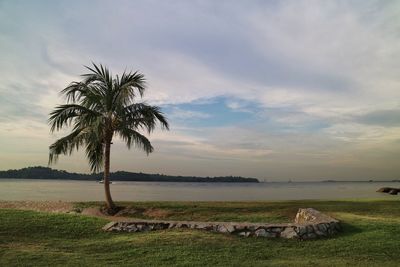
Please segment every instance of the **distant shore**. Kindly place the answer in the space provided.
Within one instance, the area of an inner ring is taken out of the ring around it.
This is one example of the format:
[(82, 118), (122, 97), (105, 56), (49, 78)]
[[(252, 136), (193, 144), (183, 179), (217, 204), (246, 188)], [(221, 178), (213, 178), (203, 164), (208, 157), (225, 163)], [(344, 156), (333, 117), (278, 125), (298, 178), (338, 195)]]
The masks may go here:
[[(180, 182), (219, 183), (223, 182), (226, 183), (259, 183), (259, 180), (255, 178), (248, 178), (237, 176), (202, 177), (190, 176), (177, 176), (158, 174), (135, 173), (133, 172), (118, 171), (116, 172), (112, 172), (110, 176), (112, 181), (127, 181), (150, 182)], [(0, 179), (5, 179), (9, 178), (16, 179), (34, 179), (57, 180), (69, 180), (92, 181), (98, 181), (102, 180), (103, 175), (102, 173), (92, 174), (72, 173), (62, 170), (58, 170), (40, 166), (36, 167), (31, 167), (14, 170), (0, 171)]]

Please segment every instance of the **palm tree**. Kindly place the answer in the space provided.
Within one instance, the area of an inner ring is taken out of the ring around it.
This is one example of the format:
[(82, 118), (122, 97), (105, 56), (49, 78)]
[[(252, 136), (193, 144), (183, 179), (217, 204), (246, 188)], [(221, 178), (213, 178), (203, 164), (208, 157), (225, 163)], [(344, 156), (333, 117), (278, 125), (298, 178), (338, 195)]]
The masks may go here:
[(116, 207), (112, 199), (110, 191), (110, 151), (113, 137), (120, 137), (129, 148), (133, 145), (143, 150), (148, 154), (153, 151), (153, 147), (147, 137), (138, 132), (143, 129), (150, 134), (159, 123), (163, 129), (169, 129), (168, 121), (158, 106), (150, 106), (144, 102), (135, 102), (138, 95), (141, 99), (146, 88), (144, 75), (137, 72), (125, 72), (120, 76), (113, 77), (108, 68), (100, 64), (99, 66), (93, 63), (93, 67), (86, 67), (90, 72), (82, 75), (83, 79), (79, 82), (73, 82), (60, 92), (66, 97), (67, 103), (56, 107), (50, 114), (49, 122), (52, 132), (61, 130), (66, 126), (72, 126), (72, 132), (58, 140), (49, 147), (49, 164), (55, 163), (60, 154), (71, 155), (73, 151), (83, 146), (92, 172), (99, 172), (104, 166), (104, 183), (106, 204), (109, 211), (114, 211)]

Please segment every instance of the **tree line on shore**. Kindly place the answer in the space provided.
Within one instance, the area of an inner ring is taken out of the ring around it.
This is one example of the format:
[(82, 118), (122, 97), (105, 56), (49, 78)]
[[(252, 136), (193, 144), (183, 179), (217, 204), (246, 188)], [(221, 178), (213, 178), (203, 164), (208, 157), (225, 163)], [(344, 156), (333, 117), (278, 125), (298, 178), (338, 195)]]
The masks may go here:
[[(122, 171), (119, 171), (111, 173), (110, 172), (111, 180), (118, 181), (137, 181), (148, 182), (152, 181), (161, 182), (239, 182), (252, 182), (258, 183), (259, 181), (255, 178), (247, 178), (236, 176), (208, 177), (184, 176), (177, 176), (158, 174), (154, 174), (138, 173)], [(41, 179), (64, 180), (87, 180), (98, 181), (102, 179), (103, 173), (84, 174), (82, 173), (71, 173), (64, 170), (58, 170), (46, 167), (36, 166), (38, 167), (29, 167), (16, 170), (12, 170), (0, 171), (0, 178), (30, 179)]]

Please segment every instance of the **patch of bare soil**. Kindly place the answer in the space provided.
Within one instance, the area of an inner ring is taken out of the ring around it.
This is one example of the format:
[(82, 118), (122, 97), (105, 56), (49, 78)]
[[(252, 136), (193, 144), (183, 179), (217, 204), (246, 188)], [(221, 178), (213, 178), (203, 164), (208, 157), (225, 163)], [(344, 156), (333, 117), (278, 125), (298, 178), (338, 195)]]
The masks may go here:
[(81, 214), (83, 215), (99, 217), (106, 217), (107, 215), (102, 212), (100, 208), (96, 207), (92, 207), (90, 208), (86, 208), (82, 210)]
[(56, 201), (0, 201), (0, 209), (7, 209), (28, 210), (44, 212), (67, 213), (79, 213), (83, 215), (88, 216), (99, 217), (115, 221), (119, 221), (134, 220), (134, 217), (142, 217), (144, 216), (156, 219), (163, 219), (171, 213), (165, 210), (159, 209), (149, 209), (130, 207), (122, 207), (116, 214), (112, 215), (108, 214), (104, 209), (97, 207), (91, 207), (78, 211), (74, 209), (73, 203), (68, 202)]
[(150, 208), (143, 212), (143, 216), (144, 214), (145, 216), (157, 219), (160, 219), (168, 217), (171, 213), (170, 211), (161, 209), (156, 209)]
[(132, 214), (138, 216), (138, 214), (142, 214), (142, 211), (138, 211), (131, 208), (122, 208), (120, 211), (113, 215), (111, 215), (103, 209), (98, 207), (93, 207), (89, 208), (84, 208), (80, 214), (87, 216), (90, 216), (103, 218), (112, 221), (133, 221), (137, 219), (133, 217), (132, 218)]
[(131, 217), (140, 216), (147, 210), (143, 208), (137, 208), (128, 206), (123, 208), (114, 215), (115, 216), (127, 216)]
[(68, 202), (57, 201), (0, 201), (0, 209), (8, 209), (29, 210), (47, 212), (67, 213), (73, 210), (73, 204)]
[(129, 207), (124, 207), (119, 210), (114, 216), (119, 217), (123, 216), (130, 217), (143, 217), (143, 216), (155, 219), (161, 219), (167, 217), (171, 212), (167, 210), (152, 208), (144, 209), (146, 208), (140, 208), (128, 206)]

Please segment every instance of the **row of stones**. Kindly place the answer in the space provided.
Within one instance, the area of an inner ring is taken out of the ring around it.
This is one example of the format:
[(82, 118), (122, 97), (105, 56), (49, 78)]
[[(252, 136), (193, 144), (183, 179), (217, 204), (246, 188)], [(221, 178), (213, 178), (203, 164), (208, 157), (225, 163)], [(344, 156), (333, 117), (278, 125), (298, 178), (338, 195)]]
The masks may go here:
[(144, 232), (148, 231), (178, 228), (187, 228), (205, 230), (215, 232), (235, 234), (241, 236), (247, 237), (254, 236), (259, 237), (276, 238), (278, 237), (290, 239), (314, 239), (320, 237), (325, 237), (330, 236), (340, 231), (340, 225), (338, 221), (327, 222), (302, 225), (304, 224), (268, 225), (262, 225), (250, 224), (246, 225), (242, 224), (226, 223), (211, 223), (189, 222), (153, 222), (111, 222), (102, 228), (107, 231), (128, 232)]

